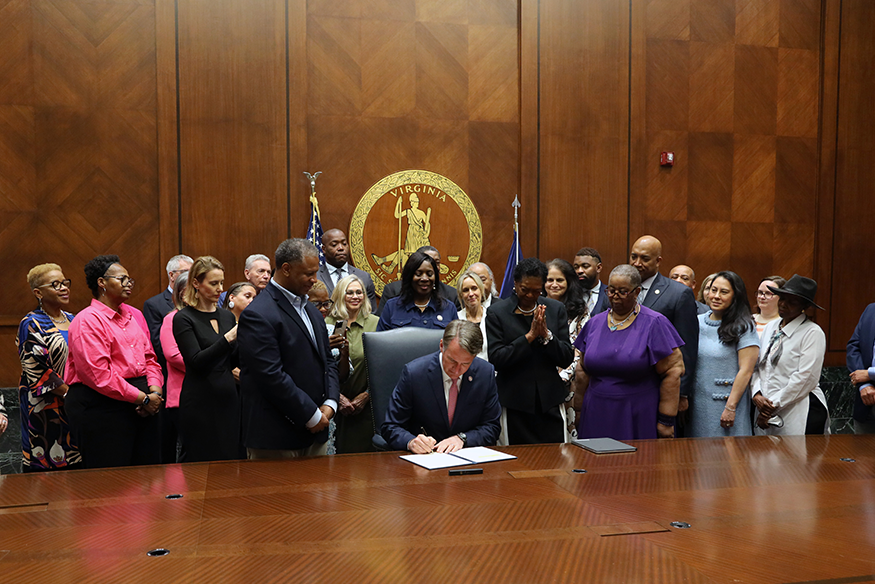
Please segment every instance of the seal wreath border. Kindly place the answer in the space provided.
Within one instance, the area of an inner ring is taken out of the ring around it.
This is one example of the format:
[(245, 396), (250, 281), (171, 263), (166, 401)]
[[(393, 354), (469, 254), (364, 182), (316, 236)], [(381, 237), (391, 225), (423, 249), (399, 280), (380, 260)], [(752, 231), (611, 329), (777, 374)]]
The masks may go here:
[[(465, 192), (449, 178), (433, 172), (424, 170), (405, 170), (388, 175), (371, 186), (356, 206), (350, 224), (350, 246), (355, 266), (368, 272), (372, 277), (377, 293), (381, 295), (385, 284), (377, 275), (367, 260), (363, 242), (364, 225), (370, 212), (377, 201), (396, 187), (414, 183), (429, 185), (438, 188), (449, 196), (458, 206), (466, 219), (469, 235), (469, 249), (464, 264), (465, 269), (479, 260), (482, 252), (482, 228), (480, 218), (472, 202)], [(449, 284), (454, 286), (462, 270)]]

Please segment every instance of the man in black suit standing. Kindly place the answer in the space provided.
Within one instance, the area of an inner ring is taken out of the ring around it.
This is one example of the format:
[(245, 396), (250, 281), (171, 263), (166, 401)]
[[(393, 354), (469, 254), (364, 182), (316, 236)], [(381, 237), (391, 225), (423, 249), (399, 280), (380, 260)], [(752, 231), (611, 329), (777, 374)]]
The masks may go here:
[[(380, 315), (387, 301), (392, 298), (400, 295), (401, 285), (401, 281), (397, 280), (387, 284), (384, 288), (376, 315)], [(454, 305), (459, 306), (458, 293), (456, 289), (440, 281), (437, 274), (439, 291), (444, 298)], [(440, 253), (434, 246), (423, 246), (415, 251), (425, 253), (433, 258), (437, 264), (439, 269), (441, 266), (441, 258)]]
[(146, 300), (144, 304), (143, 311), (149, 330), (150, 338), (154, 352), (166, 378), (166, 361), (160, 346), (160, 330), (164, 317), (174, 309), (172, 298), (172, 292), (174, 284), (179, 274), (187, 272), (193, 263), (193, 259), (186, 255), (176, 255), (169, 260), (166, 267), (169, 283), (168, 287), (158, 294)]
[(587, 308), (589, 316), (605, 311), (610, 307), (606, 292), (607, 286), (599, 281), (600, 272), (602, 268), (602, 261), (598, 251), (590, 247), (583, 247), (577, 253), (572, 263), (574, 269), (583, 288), (587, 303)]
[(275, 254), (276, 272), (262, 293), (258, 295), (241, 315), (238, 328), (244, 442), (250, 458), (285, 458), (327, 454), (328, 426), (337, 409), (339, 386), (337, 368), (331, 353), (326, 326), (320, 313), (307, 298), (307, 293), (316, 281), (319, 268), (318, 249), (305, 239), (289, 239), (280, 244)]
[(685, 343), (681, 350), (684, 362), (685, 372), (681, 380), (679, 412), (687, 411), (689, 405), (688, 399), (693, 390), (698, 350), (699, 329), (696, 302), (692, 290), (686, 286), (663, 276), (658, 271), (661, 260), (662, 246), (661, 242), (653, 236), (645, 235), (638, 239), (631, 248), (629, 263), (638, 270), (642, 280), (639, 303), (664, 315), (672, 324)]
[(326, 264), (320, 267), (317, 277), (326, 285), (330, 297), (339, 279), (349, 275), (356, 275), (363, 281), (371, 307), (372, 313), (377, 307), (375, 288), (371, 276), (366, 272), (353, 266), (349, 263), (349, 245), (345, 233), (338, 229), (331, 229), (324, 233), (322, 241)]

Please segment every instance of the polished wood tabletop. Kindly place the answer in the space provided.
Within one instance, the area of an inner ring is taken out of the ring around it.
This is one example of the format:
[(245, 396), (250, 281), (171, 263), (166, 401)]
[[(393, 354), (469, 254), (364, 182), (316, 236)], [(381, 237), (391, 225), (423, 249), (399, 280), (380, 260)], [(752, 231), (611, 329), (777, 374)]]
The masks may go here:
[[(0, 580), (4, 582), (241, 582), (428, 583), (667, 582), (838, 583), (875, 582), (875, 436), (840, 435), (825, 437), (694, 439), (631, 442), (639, 448), (636, 453), (595, 455), (569, 444), (505, 448), (518, 459), (481, 465), (483, 475), (451, 477), (446, 469), (429, 471), (397, 458), (399, 453), (335, 456), (283, 461), (241, 461), (0, 477)], [(148, 557), (147, 552), (161, 547), (170, 551), (164, 557)], [(672, 527), (673, 521), (689, 524), (688, 528)]]

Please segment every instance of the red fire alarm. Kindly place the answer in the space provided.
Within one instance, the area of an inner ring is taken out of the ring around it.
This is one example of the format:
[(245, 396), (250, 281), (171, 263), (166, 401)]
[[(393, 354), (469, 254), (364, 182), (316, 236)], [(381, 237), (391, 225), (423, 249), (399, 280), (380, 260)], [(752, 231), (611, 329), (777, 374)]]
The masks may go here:
[(673, 166), (674, 162), (674, 152), (669, 152), (663, 151), (660, 156), (660, 165), (669, 167)]

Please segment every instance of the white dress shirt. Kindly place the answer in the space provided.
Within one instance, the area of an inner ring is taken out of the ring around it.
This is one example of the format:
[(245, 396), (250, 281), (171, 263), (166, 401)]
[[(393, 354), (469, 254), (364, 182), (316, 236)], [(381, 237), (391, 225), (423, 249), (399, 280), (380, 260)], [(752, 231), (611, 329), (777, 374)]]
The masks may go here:
[[(755, 426), (755, 435), (804, 435), (809, 411), (809, 394), (813, 392), (826, 408), (826, 401), (819, 384), (826, 344), (824, 332), (818, 325), (802, 314), (782, 328), (784, 338), (776, 342), (764, 364), (757, 364), (752, 377), (751, 396), (760, 393), (774, 404), (783, 423), (781, 427), (771, 425), (765, 430)], [(768, 352), (772, 337), (779, 328), (782, 318), (768, 323), (764, 331), (759, 360), (762, 361)], [(777, 349), (781, 343), (781, 354), (776, 364), (772, 364), (772, 357)], [(829, 433), (829, 419), (825, 431)]]

